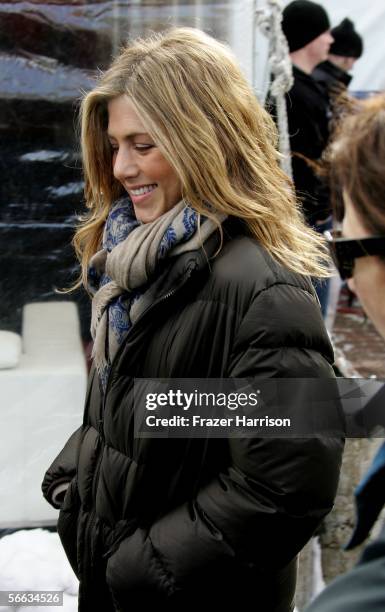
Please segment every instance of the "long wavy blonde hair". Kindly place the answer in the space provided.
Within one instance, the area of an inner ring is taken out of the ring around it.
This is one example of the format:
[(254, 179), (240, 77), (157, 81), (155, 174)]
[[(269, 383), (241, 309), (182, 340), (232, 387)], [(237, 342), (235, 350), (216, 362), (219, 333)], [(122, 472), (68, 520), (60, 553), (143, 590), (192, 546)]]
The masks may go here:
[(201, 31), (190, 28), (173, 28), (165, 32), (137, 40), (123, 48), (108, 70), (101, 75), (95, 88), (84, 97), (80, 111), (81, 136), (87, 212), (76, 232), (73, 243), (82, 266), (82, 282), (86, 284), (89, 259), (100, 247), (104, 224), (113, 201), (124, 193), (123, 186), (113, 177), (111, 148), (107, 136), (108, 113), (107, 106), (110, 100), (123, 95), (130, 99), (150, 135), (181, 180), (183, 196), (198, 213), (210, 214), (210, 205), (217, 211), (240, 218), (245, 222), (251, 235), (261, 243), (278, 262), (295, 272), (321, 277), (327, 276), (328, 256), (322, 238), (305, 225), (294, 196), (291, 182), (279, 167), (279, 155), (276, 149), (277, 137), (275, 125), (266, 111), (261, 107), (229, 48)]

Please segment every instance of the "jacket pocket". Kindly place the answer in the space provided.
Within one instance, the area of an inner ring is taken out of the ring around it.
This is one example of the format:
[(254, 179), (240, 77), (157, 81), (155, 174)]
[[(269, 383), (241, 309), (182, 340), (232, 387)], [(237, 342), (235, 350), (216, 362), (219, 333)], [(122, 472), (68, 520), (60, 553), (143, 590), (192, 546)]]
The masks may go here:
[(59, 515), (57, 526), (57, 530), (65, 552), (67, 557), (74, 572), (78, 576), (77, 549), (77, 529), (80, 504), (80, 500), (77, 487), (77, 478), (74, 476), (66, 492)]
[(118, 609), (127, 610), (132, 608), (133, 602), (147, 605), (159, 603), (172, 597), (174, 589), (170, 579), (161, 563), (155, 554), (151, 541), (143, 529), (139, 528), (132, 534), (121, 541), (116, 551), (109, 557), (106, 568), (106, 581)]

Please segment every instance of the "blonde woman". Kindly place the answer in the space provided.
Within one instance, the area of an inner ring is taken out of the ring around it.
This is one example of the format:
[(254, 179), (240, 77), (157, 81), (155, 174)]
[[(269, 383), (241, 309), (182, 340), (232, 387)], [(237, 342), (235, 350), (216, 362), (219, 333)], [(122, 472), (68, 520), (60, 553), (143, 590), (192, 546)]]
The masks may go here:
[[(342, 447), (338, 441), (265, 439), (136, 439), (133, 430), (133, 378), (331, 377), (333, 356), (309, 276), (324, 276), (326, 258), (319, 237), (304, 225), (286, 178), (278, 166), (274, 125), (256, 100), (229, 49), (197, 29), (179, 28), (127, 45), (83, 101), (81, 114), (85, 191), (89, 211), (74, 240), (83, 270), (82, 281), (92, 295), (92, 325), (94, 356), (83, 424), (48, 470), (42, 487), (47, 500), (61, 508), (58, 530), (70, 562), (80, 581), (79, 610), (131, 610), (134, 603), (183, 606), (243, 604), (253, 598), (257, 610), (287, 612), (293, 609), (297, 554), (333, 504)], [(71, 481), (61, 505), (59, 495)]]

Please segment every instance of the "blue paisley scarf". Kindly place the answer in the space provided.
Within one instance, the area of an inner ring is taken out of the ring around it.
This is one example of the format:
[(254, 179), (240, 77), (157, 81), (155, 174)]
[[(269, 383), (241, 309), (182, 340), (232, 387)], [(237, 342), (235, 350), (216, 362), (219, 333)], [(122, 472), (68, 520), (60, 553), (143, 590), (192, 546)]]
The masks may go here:
[(224, 219), (225, 215), (217, 215), (218, 224), (209, 218), (201, 218), (199, 223), (199, 215), (183, 200), (152, 223), (142, 224), (136, 219), (132, 203), (129, 197), (123, 197), (114, 203), (105, 224), (101, 249), (91, 259), (88, 274), (89, 283), (88, 288), (93, 296), (92, 307), (91, 333), (94, 341), (93, 355), (103, 390), (105, 389), (111, 363), (113, 358), (128, 332), (147, 306), (149, 302), (145, 298), (156, 275), (158, 263), (170, 255), (175, 255), (199, 248)]

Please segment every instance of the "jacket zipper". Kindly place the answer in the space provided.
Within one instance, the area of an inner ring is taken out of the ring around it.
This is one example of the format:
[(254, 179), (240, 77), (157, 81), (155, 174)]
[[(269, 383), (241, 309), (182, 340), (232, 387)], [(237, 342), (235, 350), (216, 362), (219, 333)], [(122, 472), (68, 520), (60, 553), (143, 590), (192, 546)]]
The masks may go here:
[[(132, 327), (128, 334), (132, 333), (147, 315), (160, 304), (169, 299), (183, 287), (187, 283), (197, 265), (188, 268), (181, 282), (170, 291), (157, 300), (146, 309)], [(96, 512), (93, 505), (89, 518), (86, 525), (84, 543), (84, 566), (87, 570), (87, 559), (89, 556), (90, 562), (92, 568), (94, 564), (94, 557), (91, 545), (90, 535), (96, 519)], [(99, 421), (98, 426), (98, 432), (103, 442), (104, 439), (103, 432), (103, 425), (105, 409), (106, 399), (109, 387), (113, 366), (117, 358), (123, 350), (125, 343), (124, 341), (119, 348), (111, 363), (103, 399), (102, 408), (102, 417)], [(95, 470), (92, 486), (92, 503), (96, 498), (96, 489), (100, 471), (103, 451), (103, 448), (99, 453), (97, 464)]]
[[(175, 287), (167, 293), (161, 297), (148, 307), (142, 314), (136, 322), (131, 328), (126, 337), (127, 338), (136, 330), (139, 324), (141, 324), (143, 319), (147, 317), (150, 312), (160, 304), (169, 299), (183, 287), (187, 283), (197, 266), (190, 266), (186, 271), (182, 281)], [(107, 378), (105, 391), (103, 401), (103, 409), (102, 413), (104, 418), (105, 404), (110, 382), (113, 366), (123, 350), (125, 345), (125, 341), (123, 341), (113, 359), (110, 366), (109, 373)]]

